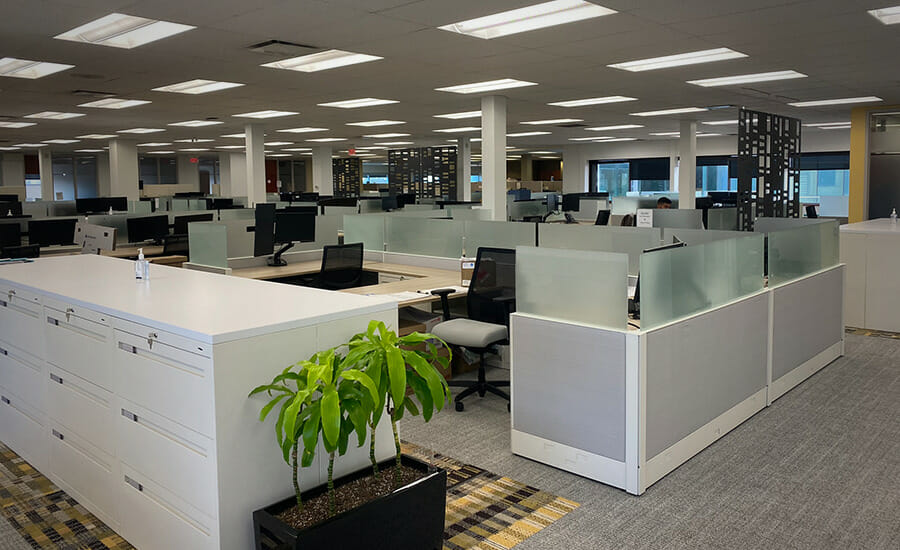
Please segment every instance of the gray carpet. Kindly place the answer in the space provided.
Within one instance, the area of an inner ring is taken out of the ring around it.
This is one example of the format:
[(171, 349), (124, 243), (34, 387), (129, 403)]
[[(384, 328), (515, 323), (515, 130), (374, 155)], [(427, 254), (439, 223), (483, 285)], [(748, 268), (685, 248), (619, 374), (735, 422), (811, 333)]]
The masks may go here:
[(846, 356), (830, 365), (637, 497), (616, 489), (511, 454), (509, 450), (509, 418), (505, 402), (493, 397), (467, 399), (465, 413), (455, 413), (451, 407), (426, 424), (415, 418), (403, 421), (402, 438), (580, 503), (581, 507), (518, 546), (516, 550), (733, 548), (748, 549), (900, 549), (900, 340), (847, 335)]
[(32, 550), (32, 547), (21, 537), (13, 526), (4, 518), (0, 516), (0, 550)]

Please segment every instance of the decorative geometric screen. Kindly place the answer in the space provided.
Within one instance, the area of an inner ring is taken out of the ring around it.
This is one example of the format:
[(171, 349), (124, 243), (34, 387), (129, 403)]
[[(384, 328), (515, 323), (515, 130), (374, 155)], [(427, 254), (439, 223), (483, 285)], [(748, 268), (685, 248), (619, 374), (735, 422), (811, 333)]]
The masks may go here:
[(362, 183), (362, 159), (358, 157), (351, 157), (349, 158), (343, 158), (333, 159), (333, 191), (335, 197), (359, 197)]
[[(800, 192), (800, 172), (801, 120), (772, 114), (742, 109), (739, 115), (738, 151), (738, 214), (739, 230), (753, 231), (755, 217), (801, 217)], [(757, 185), (753, 190), (754, 178)]]
[(390, 194), (403, 193), (414, 193), (421, 198), (429, 198), (445, 196), (456, 198), (457, 158), (457, 147), (426, 147), (422, 148), (389, 151), (389, 190)]

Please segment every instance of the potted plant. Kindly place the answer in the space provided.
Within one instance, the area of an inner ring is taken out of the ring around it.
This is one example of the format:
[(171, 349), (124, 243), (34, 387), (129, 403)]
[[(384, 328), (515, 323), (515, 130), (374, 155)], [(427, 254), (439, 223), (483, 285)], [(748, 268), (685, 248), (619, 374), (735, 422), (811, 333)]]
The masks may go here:
[[(355, 335), (347, 344), (316, 353), (308, 360), (289, 366), (269, 383), (255, 388), (249, 395), (265, 394), (269, 399), (260, 412), (261, 422), (278, 406), (278, 415), (275, 425), (276, 439), (286, 462), (291, 466), (294, 496), (253, 513), (257, 550), (304, 548), (370, 548), (374, 540), (391, 549), (438, 550), (442, 547), (445, 508), (446, 472), (401, 454), (397, 423), (405, 414), (422, 415), (427, 422), (447, 401), (450, 390), (434, 364), (447, 365), (449, 358), (438, 355), (434, 335), (415, 333), (400, 338), (381, 322), (371, 321), (366, 332)], [(333, 480), (334, 461), (348, 451), (352, 437), (361, 448), (368, 434), (371, 468)], [(311, 465), (319, 448), (328, 455), (328, 478), (326, 484), (301, 493), (299, 479), (303, 468)], [(394, 459), (377, 464), (374, 432), (386, 412), (390, 421), (396, 446)]]

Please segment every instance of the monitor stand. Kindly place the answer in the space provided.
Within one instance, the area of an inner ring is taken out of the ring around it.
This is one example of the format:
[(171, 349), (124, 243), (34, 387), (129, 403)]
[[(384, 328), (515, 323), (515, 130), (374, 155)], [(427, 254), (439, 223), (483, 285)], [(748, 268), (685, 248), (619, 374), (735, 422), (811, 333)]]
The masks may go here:
[(281, 258), (282, 254), (288, 251), (294, 246), (293, 242), (286, 244), (280, 249), (271, 257), (267, 259), (267, 265), (270, 266), (282, 267), (288, 265), (286, 261)]

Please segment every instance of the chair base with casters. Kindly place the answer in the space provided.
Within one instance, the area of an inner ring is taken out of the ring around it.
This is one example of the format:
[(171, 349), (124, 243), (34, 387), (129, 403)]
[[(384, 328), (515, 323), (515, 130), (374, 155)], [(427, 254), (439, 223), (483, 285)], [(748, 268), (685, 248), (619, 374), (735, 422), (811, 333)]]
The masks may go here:
[[(479, 366), (477, 372), (478, 376), (477, 380), (448, 380), (448, 386), (466, 388), (454, 397), (454, 402), (455, 410), (459, 412), (464, 411), (464, 406), (463, 399), (477, 392), (480, 397), (484, 397), (487, 393), (491, 393), (509, 401), (511, 396), (505, 391), (499, 388), (510, 386), (510, 381), (486, 381), (485, 354), (491, 350), (487, 348), (480, 349), (466, 348), (479, 355)], [(507, 402), (507, 407), (509, 410), (510, 406)]]

